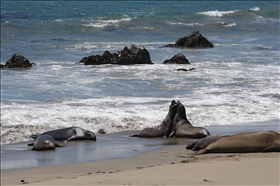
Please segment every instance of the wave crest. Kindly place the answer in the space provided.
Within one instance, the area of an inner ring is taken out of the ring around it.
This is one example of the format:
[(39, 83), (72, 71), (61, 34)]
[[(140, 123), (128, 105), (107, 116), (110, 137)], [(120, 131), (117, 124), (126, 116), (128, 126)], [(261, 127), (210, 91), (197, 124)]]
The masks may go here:
[(83, 24), (83, 26), (89, 27), (102, 28), (109, 26), (119, 26), (117, 25), (121, 22), (126, 22), (131, 21), (132, 18), (124, 18), (120, 19), (115, 19), (103, 20), (99, 20), (95, 22), (91, 22), (87, 24)]
[(216, 10), (214, 11), (200, 12), (197, 13), (200, 14), (201, 14), (214, 17), (221, 17), (227, 14), (231, 14), (237, 12), (237, 10), (231, 11), (220, 11)]

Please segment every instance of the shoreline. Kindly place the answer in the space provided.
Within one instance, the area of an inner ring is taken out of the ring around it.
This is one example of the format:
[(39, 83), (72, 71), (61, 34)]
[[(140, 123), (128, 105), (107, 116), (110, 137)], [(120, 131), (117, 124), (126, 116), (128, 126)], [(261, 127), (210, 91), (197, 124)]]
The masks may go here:
[[(234, 153), (222, 154), (224, 153), (197, 155), (195, 156), (189, 154), (193, 151), (185, 149), (187, 143), (195, 139), (177, 138), (161, 139), (130, 138), (126, 136), (136, 132), (134, 131), (112, 134), (101, 135), (96, 142), (70, 142), (66, 143), (67, 147), (59, 148), (51, 152), (41, 152), (27, 151), (16, 153), (13, 150), (6, 154), (1, 150), (1, 179), (2, 185), (21, 185), (24, 183), (32, 185), (142, 185), (184, 185), (188, 184), (193, 185), (229, 185), (233, 184), (244, 185), (279, 185), (279, 153)], [(239, 125), (229, 126), (210, 126), (206, 128), (213, 134), (231, 134), (243, 132), (258, 131), (279, 130), (279, 120), (274, 120), (265, 122), (253, 123), (249, 126)], [(5, 162), (17, 164), (21, 165), (21, 168), (3, 169)], [(33, 167), (26, 167), (25, 165), (31, 162), (30, 159), (37, 162), (42, 162)], [(6, 160), (14, 161), (12, 154), (17, 155), (17, 162), (10, 162)], [(67, 160), (68, 162), (61, 164), (57, 162)]]
[[(57, 148), (53, 151), (30, 151), (27, 145), (30, 141), (11, 144), (1, 145), (1, 169), (12, 169), (25, 168), (40, 167), (56, 165), (88, 162), (131, 157), (162, 148), (166, 146), (179, 145), (185, 145), (189, 142), (198, 139), (178, 138), (145, 138), (129, 137), (129, 136), (140, 132), (138, 131), (125, 131), (123, 132), (104, 134), (97, 134), (97, 141), (70, 141), (64, 144), (66, 147)], [(238, 133), (246, 132), (267, 131), (272, 130), (279, 131), (280, 124), (280, 120), (272, 120), (261, 122), (244, 123), (232, 125), (216, 125), (205, 127), (209, 130), (211, 134), (232, 135)]]
[(164, 147), (154, 151), (131, 157), (82, 163), (60, 165), (32, 168), (8, 170), (2, 170), (2, 185), (22, 185), (23, 183), (31, 185), (154, 185), (230, 185), (234, 184), (243, 185), (279, 185), (279, 153), (250, 153), (208, 154), (196, 156), (189, 155), (189, 151), (184, 149), (185, 145), (177, 145)]

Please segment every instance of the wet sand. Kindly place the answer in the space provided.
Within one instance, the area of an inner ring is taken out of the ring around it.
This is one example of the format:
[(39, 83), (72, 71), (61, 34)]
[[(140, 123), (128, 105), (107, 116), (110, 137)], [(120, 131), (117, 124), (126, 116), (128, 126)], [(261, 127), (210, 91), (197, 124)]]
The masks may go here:
[[(241, 185), (279, 185), (279, 153), (249, 153), (243, 154), (239, 153), (229, 154), (209, 154), (194, 156), (189, 153), (193, 152), (184, 148), (191, 139), (145, 139), (133, 138), (127, 137), (136, 132), (124, 132), (115, 134), (99, 135), (96, 142), (68, 142), (66, 147), (58, 148), (54, 151), (38, 152), (28, 151), (27, 142), (1, 146), (1, 178), (2, 185), (21, 185), (25, 183), (32, 185), (187, 185), (230, 185), (234, 184)], [(211, 126), (206, 128), (213, 134), (223, 134), (228, 135), (242, 132), (255, 131), (263, 131), (274, 130), (279, 131), (279, 120), (259, 123), (253, 123), (244, 125), (228, 126)]]

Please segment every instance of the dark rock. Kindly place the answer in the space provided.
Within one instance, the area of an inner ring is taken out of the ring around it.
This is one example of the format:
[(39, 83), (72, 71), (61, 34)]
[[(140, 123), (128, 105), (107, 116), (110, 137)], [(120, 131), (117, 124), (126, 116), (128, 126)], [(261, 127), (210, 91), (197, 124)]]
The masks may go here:
[(98, 132), (98, 134), (106, 134), (105, 130), (104, 129), (100, 129)]
[(83, 63), (85, 65), (96, 65), (109, 64), (124, 65), (143, 64), (153, 64), (151, 61), (149, 52), (144, 48), (139, 48), (134, 45), (132, 45), (130, 49), (127, 47), (115, 53), (110, 53), (109, 51), (105, 51), (102, 56), (98, 55), (94, 55), (82, 58), (79, 63)]
[(188, 70), (184, 68), (180, 68), (176, 70), (179, 71), (191, 71), (196, 69), (194, 68), (188, 69)]
[(195, 70), (195, 68), (191, 68), (191, 69), (188, 70), (190, 71)]
[(200, 31), (193, 31), (193, 32), (186, 36), (182, 38), (181, 38), (174, 43), (176, 44), (170, 44), (164, 46), (166, 47), (185, 48), (198, 48), (213, 47), (213, 44), (210, 42), (204, 37), (198, 32)]
[(177, 69), (177, 71), (188, 71), (188, 70), (184, 68), (181, 68)]
[(0, 65), (0, 69), (4, 69), (5, 67), (5, 65), (1, 64)]
[(179, 53), (179, 54), (174, 55), (171, 59), (167, 60), (164, 61), (163, 64), (190, 64), (188, 60), (183, 54)]
[(19, 54), (15, 53), (17, 54), (13, 54), (13, 56), (8, 60), (4, 66), (4, 67), (1, 64), (1, 68), (24, 68), (29, 68), (33, 66), (33, 63), (30, 63), (29, 60), (26, 59), (23, 55)]

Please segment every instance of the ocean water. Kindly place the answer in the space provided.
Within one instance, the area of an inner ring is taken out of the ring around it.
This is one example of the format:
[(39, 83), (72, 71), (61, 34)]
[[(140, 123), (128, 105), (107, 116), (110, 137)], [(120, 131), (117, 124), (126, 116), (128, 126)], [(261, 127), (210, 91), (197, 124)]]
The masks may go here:
[[(1, 64), (5, 64), (14, 53), (20, 53), (36, 66), (26, 70), (1, 70), (1, 144), (5, 144), (29, 140), (29, 135), (63, 127), (79, 126), (97, 133), (102, 128), (108, 133), (143, 129), (160, 124), (166, 115), (171, 100), (179, 100), (185, 105), (187, 116), (194, 126), (230, 125), (279, 119), (279, 104), (280, 96), (279, 87), (280, 57), (279, 34), (280, 29), (279, 12), (280, 6), (278, 1), (190, 1), (186, 2), (162, 1), (95, 1), (1, 1)], [(133, 44), (146, 48), (150, 54), (153, 65), (114, 66), (116, 65), (86, 66), (77, 63), (85, 56), (101, 54), (105, 51), (115, 52)], [(200, 49), (178, 49), (161, 47), (187, 35), (194, 30), (199, 30), (201, 34), (214, 44), (214, 48)], [(183, 53), (188, 59), (191, 65), (163, 65), (163, 61), (178, 53)], [(192, 71), (175, 71), (179, 68), (196, 68)]]

